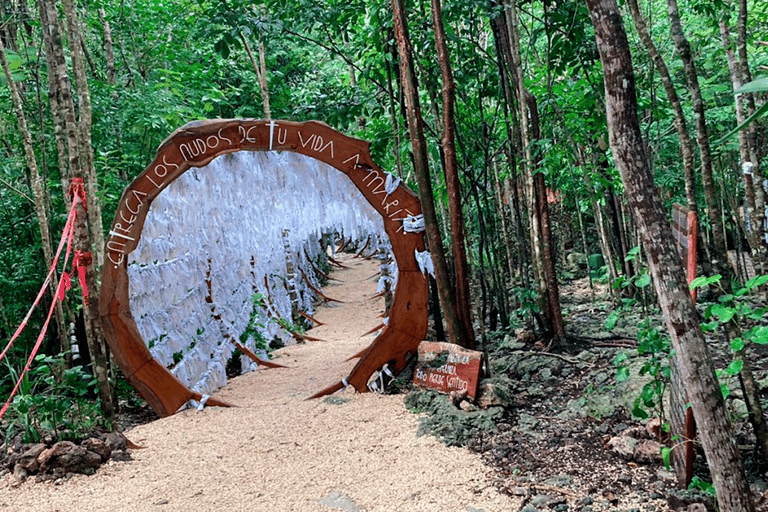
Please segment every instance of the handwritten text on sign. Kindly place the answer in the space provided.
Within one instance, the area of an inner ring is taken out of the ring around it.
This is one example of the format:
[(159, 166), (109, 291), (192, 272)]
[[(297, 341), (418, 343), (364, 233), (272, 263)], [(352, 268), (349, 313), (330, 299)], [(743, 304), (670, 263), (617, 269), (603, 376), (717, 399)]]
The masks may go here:
[(414, 375), (414, 384), (438, 391), (448, 393), (453, 391), (466, 392), (469, 399), (475, 399), (481, 366), (482, 353), (465, 349), (457, 345), (443, 342), (424, 342), (419, 345), (418, 352), (418, 360)]

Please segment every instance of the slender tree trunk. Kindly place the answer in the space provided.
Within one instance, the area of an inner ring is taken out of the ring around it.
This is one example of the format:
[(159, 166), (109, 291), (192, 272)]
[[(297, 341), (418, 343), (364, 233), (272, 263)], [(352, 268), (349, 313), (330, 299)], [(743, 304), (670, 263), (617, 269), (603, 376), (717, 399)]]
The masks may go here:
[(498, 211), (498, 215), (500, 219), (502, 227), (502, 233), (505, 250), (507, 268), (510, 280), (515, 275), (514, 252), (514, 246), (510, 229), (508, 222), (508, 218), (504, 204), (503, 195), (504, 186), (499, 175), (499, 164), (494, 160), (492, 164), (494, 172), (494, 176), (495, 180), (494, 185), (497, 195), (496, 200)]
[(694, 111), (697, 133), (696, 140), (700, 150), (702, 180), (709, 218), (713, 236), (713, 254), (716, 259), (713, 263), (718, 271), (725, 276), (729, 275), (726, 252), (727, 248), (721, 216), (721, 210), (718, 203), (713, 174), (713, 166), (709, 142), (709, 137), (705, 114), (705, 108), (698, 82), (698, 76), (689, 43), (684, 34), (680, 19), (677, 0), (668, 0), (668, 13), (671, 35), (683, 64)]
[(100, 270), (103, 265), (105, 242), (100, 203), (98, 199), (98, 182), (96, 174), (91, 135), (92, 129), (92, 111), (89, 88), (85, 71), (84, 61), (83, 46), (77, 43), (81, 40), (80, 26), (75, 8), (72, 0), (63, 0), (63, 5), (68, 27), (70, 46), (70, 56), (76, 81), (79, 110), (77, 119), (79, 134), (79, 151), (81, 155), (81, 163), (82, 175), (89, 199), (89, 206), (87, 212), (91, 244), (90, 250), (93, 254), (95, 270)]
[(393, 83), (393, 79), (392, 64), (389, 60), (385, 60), (385, 65), (387, 73), (387, 83), (389, 102), (389, 112), (392, 125), (392, 129), (394, 136), (394, 156), (396, 161), (397, 175), (402, 179), (404, 178), (401, 158), (400, 153), (400, 129), (399, 116), (397, 115), (396, 98)]
[[(744, 129), (738, 132), (740, 164), (745, 173), (743, 173), (746, 204), (745, 218), (748, 224), (745, 234), (753, 251), (754, 256), (760, 255), (757, 259), (762, 260), (762, 251), (764, 231), (757, 214), (755, 187), (752, 170), (754, 165), (752, 161), (751, 135), (750, 130)], [(742, 70), (740, 64), (737, 60), (730, 36), (730, 30), (727, 20), (723, 18), (719, 23), (720, 33), (728, 64), (734, 91), (738, 90), (742, 85)], [(740, 126), (746, 119), (746, 98), (738, 94), (735, 99), (736, 123)]]
[[(537, 217), (540, 223), (541, 237), (542, 261), (546, 284), (547, 302), (549, 310), (548, 315), (552, 324), (553, 338), (547, 349), (563, 344), (565, 340), (565, 332), (561, 309), (555, 261), (552, 248), (552, 240), (550, 219), (546, 187), (544, 174), (537, 168), (534, 178), (534, 187), (536, 192), (537, 212)], [(531, 94), (526, 98), (529, 105), (529, 111), (531, 119), (531, 130), (533, 138), (537, 141), (541, 139), (538, 110), (535, 98)]]
[(240, 37), (250, 61), (259, 83), (262, 98), (263, 110), (265, 119), (271, 119), (271, 111), (266, 76), (265, 51), (263, 42), (259, 42), (259, 61), (258, 64), (249, 43), (244, 34), (240, 33)]
[(680, 144), (680, 150), (685, 178), (687, 206), (690, 211), (698, 212), (695, 190), (695, 161), (692, 141), (690, 136), (680, 100), (666, 64), (649, 34), (644, 18), (640, 12), (637, 0), (626, 0), (630, 7), (634, 24), (642, 41), (653, 61), (658, 72), (674, 114), (674, 124)]
[[(108, 421), (114, 422), (115, 408), (111, 386), (108, 379), (108, 355), (101, 329), (97, 298), (98, 286), (94, 258), (103, 253), (103, 234), (96, 192), (90, 134), (90, 101), (85, 80), (82, 58), (78, 54), (77, 43), (70, 51), (78, 82), (79, 102), (81, 109), (81, 120), (77, 123), (70, 81), (59, 26), (58, 12), (54, 0), (39, 0), (43, 31), (48, 53), (50, 98), (55, 98), (50, 107), (59, 111), (58, 116), (54, 115), (55, 120), (64, 125), (57, 128), (57, 134), (66, 140), (67, 167), (65, 196), (69, 197), (69, 184), (76, 178), (83, 179), (92, 206), (85, 212), (81, 203), (78, 207), (78, 221), (75, 228), (75, 249), (80, 252), (86, 263), (86, 283), (91, 297), (84, 307), (86, 335), (91, 355), (93, 371), (96, 378), (103, 412)], [(78, 41), (77, 24), (71, 1), (67, 0), (64, 5), (70, 31), (70, 41)], [(93, 238), (101, 238), (101, 245)], [(62, 142), (59, 147), (63, 149), (66, 145)], [(98, 219), (91, 220), (98, 212)]]
[(461, 339), (463, 329), (454, 298), (434, 203), (431, 179), (429, 173), (428, 154), (413, 62), (413, 50), (406, 23), (403, 0), (393, 0), (393, 16), (399, 55), (402, 87), (407, 106), (407, 116), (413, 151), (414, 172), (419, 189), (422, 211), (424, 217), (427, 241), (434, 265), (436, 282), (449, 337), (452, 341)]
[(616, 0), (587, 0), (603, 65), (608, 126), (613, 154), (625, 185), (629, 203), (641, 236), (661, 308), (670, 334), (693, 410), (699, 426), (701, 439), (711, 471), (721, 512), (752, 512), (754, 508), (738, 449), (731, 435), (731, 429), (710, 356), (698, 320), (698, 315), (689, 297), (685, 274), (673, 246), (673, 237), (651, 175), (637, 115), (636, 93), (629, 46)]
[(451, 232), (451, 245), (455, 276), (455, 300), (461, 328), (461, 336), (455, 340), (457, 344), (470, 349), (475, 349), (476, 341), (473, 328), (467, 258), (465, 244), (465, 228), (461, 197), (461, 186), (458, 170), (455, 140), (455, 84), (450, 63), (450, 57), (445, 39), (445, 30), (443, 24), (440, 0), (431, 0), (432, 14), (436, 48), (442, 77), (442, 144), (445, 160), (445, 172)]
[(525, 86), (519, 37), (519, 21), (515, 2), (510, 2), (505, 11), (508, 30), (510, 48), (513, 61), (513, 73), (515, 85), (520, 119), (520, 132), (523, 157), (520, 162), (522, 171), (524, 191), (528, 208), (528, 215), (533, 273), (539, 300), (539, 306), (544, 315), (545, 331), (554, 332), (546, 290), (547, 285), (543, 251), (541, 227), (534, 180), (534, 161), (532, 151), (532, 139), (529, 126), (530, 117), (527, 98), (530, 94)]
[[(28, 128), (23, 108), (22, 100), (15, 83), (7, 61), (4, 45), (0, 39), (0, 60), (11, 94), (12, 101), (16, 115), (19, 132), (22, 136), (26, 160), (30, 175), (30, 181), (33, 194), (35, 209), (41, 237), (41, 242), (46, 268), (50, 268), (54, 263), (53, 246), (50, 235), (50, 224), (47, 211), (47, 195), (39, 171), (33, 145), (32, 137)], [(64, 353), (68, 351), (68, 332), (61, 302), (57, 302), (55, 309), (55, 319), (58, 331), (59, 345), (59, 352)], [(55, 296), (59, 280), (54, 271), (50, 284), (51, 299), (55, 301)]]
[(270, 99), (268, 87), (265, 51), (265, 47), (263, 41), (259, 41), (259, 67), (260, 65), (259, 81), (264, 107), (264, 114), (266, 119), (271, 119), (271, 114)]
[(107, 69), (107, 81), (111, 84), (115, 84), (115, 60), (114, 49), (111, 26), (106, 17), (106, 11), (102, 8), (98, 9), (99, 18), (103, 26), (104, 47)]

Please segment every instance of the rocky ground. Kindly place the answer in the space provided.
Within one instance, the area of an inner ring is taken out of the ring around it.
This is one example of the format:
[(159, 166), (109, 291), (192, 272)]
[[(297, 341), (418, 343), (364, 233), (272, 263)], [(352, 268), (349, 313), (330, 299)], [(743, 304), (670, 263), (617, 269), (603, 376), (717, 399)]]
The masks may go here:
[[(650, 377), (638, 375), (646, 359), (637, 352), (638, 326), (648, 314), (639, 307), (624, 312), (612, 332), (605, 331), (604, 323), (612, 308), (604, 285), (590, 291), (586, 277), (563, 288), (563, 306), (571, 341), (563, 354), (544, 354), (536, 341), (523, 330), (490, 343), (493, 379), (508, 398), (504, 412), (496, 421), (498, 430), (475, 434), (468, 443), (498, 474), (497, 486), (505, 492), (523, 498), (520, 511), (619, 511), (626, 512), (682, 510), (692, 511), (715, 510), (715, 502), (706, 489), (680, 490), (674, 472), (668, 471), (660, 457), (659, 419), (642, 421), (631, 415), (635, 400)], [(734, 384), (728, 402), (753, 490), (762, 510), (768, 510), (766, 464), (756, 462), (754, 455), (755, 440), (748, 422), (740, 391)], [(727, 365), (729, 355), (723, 343), (713, 338), (709, 343), (721, 368)], [(766, 362), (758, 351), (749, 355), (757, 376), (766, 386)], [(711, 482), (701, 448), (697, 446), (695, 478)], [(621, 382), (616, 379), (617, 357), (626, 359), (630, 379)]]

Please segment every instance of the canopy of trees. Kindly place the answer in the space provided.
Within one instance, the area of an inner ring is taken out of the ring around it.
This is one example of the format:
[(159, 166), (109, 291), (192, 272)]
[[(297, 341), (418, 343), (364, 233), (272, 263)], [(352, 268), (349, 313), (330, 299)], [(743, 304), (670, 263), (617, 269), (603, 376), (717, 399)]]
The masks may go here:
[[(767, 269), (765, 112), (768, 108), (768, 3), (756, 0), (627, 0), (623, 2), (566, 0), (499, 2), (382, 1), (168, 0), (128, 1), (10, 0), (0, 3), (0, 51), (4, 70), (0, 83), (0, 339), (8, 340), (32, 303), (52, 259), (53, 245), (65, 223), (71, 180), (83, 178), (89, 206), (76, 230), (76, 248), (94, 255), (86, 278), (92, 295), (97, 290), (105, 235), (123, 189), (149, 163), (163, 139), (190, 120), (244, 117), (323, 121), (341, 132), (370, 141), (374, 160), (421, 194), (430, 249), (435, 263), (435, 316), (446, 320), (435, 324), (438, 338), (479, 347), (490, 332), (527, 325), (551, 351), (571, 343), (559, 306), (558, 282), (570, 277), (565, 269), (569, 256), (586, 265), (589, 255), (602, 255), (617, 307), (655, 286), (673, 338), (701, 337), (697, 319), (675, 324), (668, 317), (696, 312), (665, 309), (663, 270), (673, 260), (655, 253), (672, 241), (650, 221), (639, 223), (639, 202), (653, 195), (663, 216), (678, 202), (699, 217), (699, 275), (722, 275), (725, 294)], [(68, 350), (72, 326), (88, 345), (105, 415), (112, 416), (109, 360), (92, 300), (87, 306), (73, 299), (61, 306), (42, 352), (53, 355)], [(40, 307), (0, 370), (0, 388), (4, 393), (31, 350), (47, 307)], [(620, 151), (629, 136), (610, 123), (626, 108), (636, 109), (637, 137)], [(646, 173), (653, 181), (630, 183), (638, 172)], [(632, 94), (619, 98), (610, 92), (630, 86)], [(686, 386), (702, 377), (683, 371)], [(605, 50), (611, 45), (627, 52), (621, 58)], [(746, 387), (750, 387), (749, 367), (740, 367)], [(726, 325), (731, 340), (743, 334)], [(612, 15), (622, 24), (600, 25)]]

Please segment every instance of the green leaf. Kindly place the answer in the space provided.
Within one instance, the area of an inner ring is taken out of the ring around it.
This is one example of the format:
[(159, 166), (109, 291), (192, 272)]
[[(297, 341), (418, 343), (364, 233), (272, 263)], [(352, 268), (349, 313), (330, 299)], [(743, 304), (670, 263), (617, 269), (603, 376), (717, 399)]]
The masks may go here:
[(730, 390), (727, 384), (720, 384), (721, 393), (723, 397), (723, 399), (727, 399), (730, 394)]
[(665, 469), (670, 472), (670, 457), (672, 449), (670, 447), (666, 446), (661, 446), (661, 455), (665, 465)]
[(751, 123), (755, 120), (760, 117), (768, 111), (768, 101), (759, 109), (741, 124), (729, 132), (719, 139), (711, 143), (714, 145), (719, 145), (735, 134), (742, 130)]
[(719, 319), (721, 323), (726, 323), (730, 321), (733, 317), (735, 313), (734, 308), (729, 308), (720, 304), (712, 305), (711, 313)]
[(650, 275), (646, 273), (639, 277), (635, 282), (635, 286), (638, 288), (643, 288), (648, 286), (651, 282), (651, 277)]
[(632, 415), (638, 418), (643, 419), (647, 419), (649, 416), (647, 412), (636, 402), (632, 411)]
[(761, 92), (768, 92), (768, 77), (761, 77), (745, 84), (735, 91), (735, 94), (739, 94)]
[(768, 326), (756, 326), (747, 331), (744, 335), (746, 338), (755, 343), (760, 345), (764, 345), (768, 344)]
[(740, 338), (736, 338), (734, 339), (733, 339), (730, 345), (733, 352), (739, 352), (744, 349), (745, 345), (744, 339)]
[(615, 310), (613, 310), (606, 319), (605, 324), (605, 328), (610, 331), (611, 330), (615, 327), (617, 323), (619, 318), (619, 313)]
[(767, 282), (768, 282), (768, 275), (759, 275), (746, 282), (744, 288), (751, 290), (761, 286)]
[(725, 370), (726, 374), (734, 376), (739, 374), (743, 368), (744, 362), (742, 359), (738, 359), (732, 361)]
[(712, 284), (720, 281), (722, 277), (721, 275), (716, 275), (708, 277), (704, 276), (695, 278), (690, 284), (689, 286), (691, 290), (698, 288), (706, 287)]

